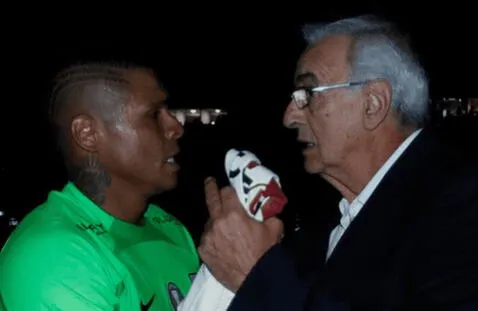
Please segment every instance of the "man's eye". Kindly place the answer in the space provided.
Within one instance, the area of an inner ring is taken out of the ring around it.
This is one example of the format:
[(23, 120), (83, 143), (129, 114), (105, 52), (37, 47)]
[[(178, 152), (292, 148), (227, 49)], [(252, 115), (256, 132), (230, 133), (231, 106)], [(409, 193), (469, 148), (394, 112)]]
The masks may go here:
[(152, 114), (152, 117), (155, 119), (157, 119), (159, 115), (161, 112), (161, 108), (157, 109), (155, 109)]

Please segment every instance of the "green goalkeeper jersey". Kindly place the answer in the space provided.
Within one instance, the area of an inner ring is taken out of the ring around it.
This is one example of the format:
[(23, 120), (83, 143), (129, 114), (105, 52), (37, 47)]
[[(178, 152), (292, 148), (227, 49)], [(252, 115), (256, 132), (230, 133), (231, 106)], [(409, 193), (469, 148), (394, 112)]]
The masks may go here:
[(110, 215), (87, 198), (70, 182), (63, 190), (51, 192), (46, 202), (28, 214), (11, 235), (0, 254), (0, 307), (10, 311), (60, 310), (77, 311), (100, 310), (143, 311), (173, 311), (186, 294), (199, 267), (199, 260), (195, 246), (187, 230), (178, 220), (155, 205), (150, 205), (141, 225), (134, 225), (120, 220)]

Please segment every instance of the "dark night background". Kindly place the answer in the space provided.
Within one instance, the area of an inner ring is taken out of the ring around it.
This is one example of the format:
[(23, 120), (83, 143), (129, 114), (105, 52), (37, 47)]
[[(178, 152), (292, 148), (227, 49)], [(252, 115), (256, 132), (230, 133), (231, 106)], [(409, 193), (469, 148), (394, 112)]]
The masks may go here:
[[(317, 177), (304, 174), (299, 144), (295, 143), (295, 132), (284, 129), (281, 124), (283, 111), (289, 101), (295, 63), (303, 47), (300, 35), (300, 26), (305, 22), (326, 21), (363, 13), (378, 13), (399, 23), (403, 30), (410, 32), (412, 43), (430, 76), (432, 98), (447, 96), (478, 97), (477, 25), (471, 5), (450, 7), (450, 2), (419, 8), (397, 3), (377, 6), (349, 6), (344, 3), (312, 5), (295, 1), (293, 5), (276, 5), (263, 8), (242, 6), (237, 3), (225, 3), (220, 7), (180, 3), (183, 7), (179, 9), (154, 8), (149, 5), (127, 15), (109, 14), (105, 15), (76, 12), (75, 2), (66, 14), (60, 14), (35, 22), (31, 19), (4, 27), (5, 32), (13, 31), (2, 39), (4, 73), (1, 132), (1, 210), (18, 219), (45, 199), (49, 190), (61, 188), (65, 181), (63, 169), (50, 137), (46, 116), (50, 82), (55, 72), (63, 66), (81, 60), (125, 59), (154, 67), (170, 93), (174, 104), (171, 108), (221, 108), (228, 111), (228, 116), (219, 119), (216, 125), (207, 127), (199, 124), (187, 124), (181, 144), (182, 152), (179, 161), (182, 167), (179, 188), (156, 199), (161, 206), (179, 217), (197, 238), (207, 217), (202, 190), (204, 177), (212, 174), (224, 183), (223, 161), (225, 153), (231, 147), (248, 149), (258, 155), (264, 164), (279, 174), (290, 201), (283, 216), (289, 229), (293, 229), (297, 217), (302, 225), (314, 228), (337, 210), (338, 193)], [(476, 119), (439, 125), (439, 129), (446, 137), (473, 152), (477, 150)]]

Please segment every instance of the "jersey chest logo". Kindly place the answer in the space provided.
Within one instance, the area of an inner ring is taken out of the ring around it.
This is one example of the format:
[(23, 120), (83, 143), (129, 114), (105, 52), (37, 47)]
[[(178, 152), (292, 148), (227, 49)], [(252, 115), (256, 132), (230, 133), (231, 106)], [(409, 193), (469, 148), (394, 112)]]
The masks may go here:
[(168, 292), (170, 300), (171, 303), (175, 311), (177, 308), (180, 303), (184, 298), (184, 296), (179, 289), (174, 283), (170, 282), (169, 282), (167, 286), (168, 288)]

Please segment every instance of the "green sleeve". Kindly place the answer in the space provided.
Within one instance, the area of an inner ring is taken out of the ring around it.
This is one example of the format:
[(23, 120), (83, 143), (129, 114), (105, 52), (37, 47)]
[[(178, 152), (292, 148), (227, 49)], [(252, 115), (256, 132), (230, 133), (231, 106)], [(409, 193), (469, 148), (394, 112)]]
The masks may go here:
[(18, 240), (4, 250), (0, 260), (0, 296), (6, 309), (10, 311), (53, 310), (103, 310), (113, 310), (118, 301), (115, 295), (115, 289), (101, 265), (102, 259), (87, 242), (73, 233), (58, 232), (54, 234), (50, 233)]
[(1, 291), (0, 293), (0, 311), (6, 311), (6, 308), (4, 303), (3, 298), (1, 294)]

